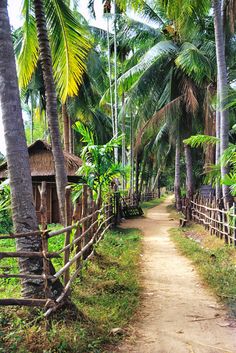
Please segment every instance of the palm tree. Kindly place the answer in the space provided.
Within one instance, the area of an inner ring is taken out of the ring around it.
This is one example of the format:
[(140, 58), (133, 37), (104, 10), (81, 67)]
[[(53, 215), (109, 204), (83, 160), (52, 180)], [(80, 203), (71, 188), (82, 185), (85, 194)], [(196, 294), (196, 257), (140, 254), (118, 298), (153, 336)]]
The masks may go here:
[[(228, 146), (229, 140), (229, 114), (228, 110), (224, 106), (226, 101), (227, 93), (227, 73), (225, 51), (225, 43), (223, 21), (223, 17), (222, 0), (213, 0), (214, 21), (215, 39), (216, 46), (217, 68), (217, 73), (218, 81), (217, 79), (218, 87), (217, 85), (218, 92), (220, 120), (220, 154), (222, 155)], [(222, 191), (225, 204), (230, 200), (230, 196), (229, 187), (226, 185), (222, 185)], [(223, 180), (228, 171), (226, 167), (221, 163), (221, 176)]]
[(67, 175), (61, 142), (57, 109), (57, 95), (53, 76), (51, 52), (50, 47), (46, 25), (43, 0), (34, 0), (35, 16), (37, 28), (37, 32), (39, 44), (40, 58), (43, 72), (43, 76), (46, 94), (46, 111), (49, 124), (52, 146), (53, 157), (54, 157), (56, 181), (58, 199), (61, 218), (62, 223), (65, 223), (65, 190), (67, 182)]
[[(9, 177), (10, 179), (12, 212), (14, 228), (17, 233), (29, 232), (38, 230), (36, 214), (33, 202), (33, 198), (31, 177), (28, 153), (25, 136), (21, 108), (13, 47), (10, 27), (7, 9), (7, 0), (0, 1), (0, 78), (1, 82), (0, 89), (0, 99), (6, 146), (6, 157), (8, 165)], [(35, 236), (33, 237), (21, 238), (17, 239), (17, 251), (41, 251), (41, 241), (40, 237)], [(43, 282), (36, 282), (24, 279), (22, 282), (23, 288), (23, 297), (43, 297)], [(20, 270), (22, 273), (35, 274), (42, 274), (42, 261), (37, 259), (30, 259), (26, 258), (20, 260)]]
[[(49, 0), (34, 0), (34, 10), (28, 1), (24, 1), (23, 13), (25, 20), (22, 31), (21, 42), (17, 44), (20, 46), (20, 52), (18, 57), (19, 75), (19, 81), (22, 88), (26, 87), (30, 81), (35, 70), (38, 64), (39, 55), (42, 68), (46, 99), (46, 110), (50, 133), (55, 165), (57, 192), (61, 217), (61, 220), (64, 224), (65, 202), (65, 188), (67, 181), (66, 171), (65, 167), (60, 135), (57, 108), (57, 95), (59, 96), (64, 104), (68, 96), (72, 96), (77, 94), (79, 85), (82, 83), (82, 76), (85, 70), (85, 62), (90, 45), (88, 39), (88, 34), (82, 27), (74, 16), (64, 0), (53, 1)], [(69, 131), (68, 125), (65, 124), (65, 131)], [(50, 32), (50, 41), (49, 43), (48, 28)], [(69, 123), (69, 121), (65, 119), (65, 123)], [(57, 87), (58, 95), (56, 92)]]

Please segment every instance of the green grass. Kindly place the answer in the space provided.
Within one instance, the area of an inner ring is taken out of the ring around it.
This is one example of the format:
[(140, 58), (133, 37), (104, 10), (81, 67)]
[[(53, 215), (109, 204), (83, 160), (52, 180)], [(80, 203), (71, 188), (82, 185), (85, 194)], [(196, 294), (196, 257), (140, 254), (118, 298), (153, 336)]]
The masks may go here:
[(111, 329), (119, 327), (125, 327), (136, 309), (139, 302), (140, 289), (139, 284), (139, 262), (141, 247), (141, 233), (137, 230), (132, 229), (124, 230), (119, 229), (107, 233), (103, 241), (98, 245), (96, 257), (84, 267), (81, 275), (73, 286), (72, 299), (78, 309), (78, 314), (70, 310), (59, 313), (51, 322), (50, 330), (46, 329), (45, 322), (40, 311), (32, 313), (28, 309), (12, 308), (2, 309), (0, 313), (0, 352), (8, 353), (61, 353), (100, 353), (111, 352), (109, 346), (115, 344), (121, 337), (110, 335)]
[(140, 204), (141, 208), (145, 210), (145, 209), (149, 209), (154, 207), (160, 204), (166, 199), (167, 195), (163, 195), (159, 198), (157, 198), (149, 201), (143, 202)]
[(204, 282), (208, 284), (213, 291), (228, 307), (231, 315), (236, 316), (236, 249), (225, 245), (223, 241), (214, 236), (210, 236), (204, 229), (204, 228), (198, 225), (193, 225), (183, 229), (178, 229), (176, 228), (171, 230), (171, 237), (177, 246), (181, 253), (185, 255), (192, 260)]
[[(20, 284), (20, 280), (15, 278), (9, 279), (0, 279), (0, 298), (16, 297), (16, 298), (20, 297), (21, 288)], [(7, 273), (11, 274), (15, 273), (19, 273), (18, 263), (17, 259), (11, 258), (5, 258), (0, 261), (0, 273)], [(63, 234), (56, 237), (49, 239), (49, 251), (56, 251), (60, 250), (63, 246), (64, 242), (64, 236)], [(0, 252), (4, 252), (6, 251), (11, 252), (16, 251), (15, 239), (7, 239), (5, 240), (1, 240), (0, 245)], [(59, 259), (53, 259), (53, 263), (56, 269), (62, 266), (63, 259), (61, 258)], [(60, 229), (62, 226), (58, 224), (52, 224), (47, 227), (54, 230)]]

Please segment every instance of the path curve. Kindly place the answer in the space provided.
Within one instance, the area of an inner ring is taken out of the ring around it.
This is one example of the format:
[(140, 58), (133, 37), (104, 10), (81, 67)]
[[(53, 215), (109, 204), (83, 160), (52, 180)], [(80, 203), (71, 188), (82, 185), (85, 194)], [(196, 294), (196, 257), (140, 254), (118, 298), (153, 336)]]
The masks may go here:
[(165, 207), (171, 202), (169, 196), (163, 204), (148, 210), (146, 218), (124, 221), (123, 228), (138, 228), (144, 233), (142, 261), (141, 259), (143, 294), (139, 310), (132, 328), (131, 336), (120, 346), (116, 352), (123, 353), (223, 353), (236, 353), (236, 328), (230, 327), (226, 317), (226, 313), (224, 309), (202, 284), (190, 261), (178, 253), (168, 234), (170, 228), (177, 225), (176, 221), (171, 221)]

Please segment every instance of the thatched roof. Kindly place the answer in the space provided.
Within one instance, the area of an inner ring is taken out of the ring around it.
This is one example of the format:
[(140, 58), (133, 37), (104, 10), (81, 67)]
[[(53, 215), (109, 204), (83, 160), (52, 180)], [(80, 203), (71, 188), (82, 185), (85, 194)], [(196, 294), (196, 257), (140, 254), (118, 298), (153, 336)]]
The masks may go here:
[[(55, 176), (55, 171), (51, 145), (46, 142), (42, 140), (38, 140), (31, 144), (28, 148), (29, 155), (30, 161), (30, 165), (31, 173), (32, 177), (51, 177)], [(77, 170), (81, 166), (82, 162), (80, 158), (70, 153), (63, 151), (64, 155), (66, 168), (68, 176), (75, 176)], [(7, 177), (7, 161), (0, 166), (0, 179), (3, 179)]]

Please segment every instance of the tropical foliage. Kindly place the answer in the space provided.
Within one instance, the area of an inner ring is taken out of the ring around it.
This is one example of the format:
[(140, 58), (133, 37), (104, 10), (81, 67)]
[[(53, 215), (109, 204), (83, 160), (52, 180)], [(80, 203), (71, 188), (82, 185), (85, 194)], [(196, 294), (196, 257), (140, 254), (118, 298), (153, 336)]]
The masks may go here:
[(74, 128), (82, 137), (82, 141), (86, 146), (82, 149), (81, 156), (83, 164), (79, 169), (77, 174), (82, 177), (81, 184), (75, 184), (74, 189), (75, 193), (74, 197), (75, 199), (79, 197), (81, 193), (83, 184), (86, 183), (94, 192), (97, 202), (99, 203), (103, 200), (107, 200), (111, 194), (112, 188), (112, 183), (118, 183), (118, 179), (121, 175), (125, 175), (126, 171), (120, 163), (115, 163), (113, 154), (114, 148), (119, 147), (121, 143), (122, 137), (113, 138), (104, 145), (96, 145), (93, 134), (81, 123), (77, 122)]

